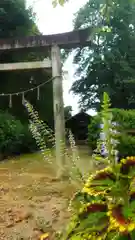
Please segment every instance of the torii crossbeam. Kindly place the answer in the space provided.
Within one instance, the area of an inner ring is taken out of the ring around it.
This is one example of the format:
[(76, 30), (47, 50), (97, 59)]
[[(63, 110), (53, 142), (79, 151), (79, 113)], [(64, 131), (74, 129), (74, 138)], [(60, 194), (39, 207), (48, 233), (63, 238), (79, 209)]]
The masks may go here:
[(39, 35), (20, 38), (0, 39), (0, 51), (7, 50), (13, 50), (30, 49), (30, 52), (32, 48), (37, 49), (42, 48), (48, 48), (52, 46), (53, 45), (57, 45), (61, 48), (75, 48), (81, 46), (87, 46), (90, 44), (91, 40), (91, 34), (92, 30), (89, 29), (91, 28), (86, 28), (88, 29), (83, 29), (69, 32), (65, 33), (49, 35)]

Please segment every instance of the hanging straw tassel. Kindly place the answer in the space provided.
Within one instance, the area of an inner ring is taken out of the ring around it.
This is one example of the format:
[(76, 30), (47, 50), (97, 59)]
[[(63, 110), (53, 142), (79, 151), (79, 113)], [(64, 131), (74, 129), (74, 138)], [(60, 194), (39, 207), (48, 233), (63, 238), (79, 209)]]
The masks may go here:
[(22, 103), (23, 105), (25, 101), (24, 92), (22, 94)]
[(12, 108), (12, 95), (10, 93), (9, 98), (9, 107)]
[(37, 100), (39, 100), (40, 96), (40, 88), (38, 86), (37, 91)]

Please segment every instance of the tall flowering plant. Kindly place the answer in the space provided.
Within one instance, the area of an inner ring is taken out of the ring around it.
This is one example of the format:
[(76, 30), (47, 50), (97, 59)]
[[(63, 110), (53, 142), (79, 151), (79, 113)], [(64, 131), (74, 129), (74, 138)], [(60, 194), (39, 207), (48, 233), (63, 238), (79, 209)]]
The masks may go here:
[(29, 128), (31, 132), (33, 137), (36, 141), (36, 143), (42, 153), (44, 158), (49, 162), (47, 163), (52, 163), (52, 158), (53, 158), (52, 154), (50, 150), (47, 146), (47, 143), (50, 143), (54, 148), (55, 143), (55, 139), (53, 133), (53, 132), (47, 125), (44, 121), (40, 120), (37, 110), (36, 112), (33, 107), (28, 101), (24, 99), (23, 103), (29, 115)]
[[(110, 100), (107, 94), (104, 93), (103, 103), (101, 112), (103, 124), (102, 132), (105, 134), (104, 142), (104, 146), (106, 150), (106, 154), (104, 156), (97, 154), (94, 155), (94, 160), (104, 163), (103, 169), (97, 171), (89, 177), (84, 185), (83, 189), (79, 192), (77, 192), (72, 200), (71, 205), (73, 208), (73, 212), (71, 220), (68, 227), (64, 233), (60, 237), (61, 240), (86, 240), (90, 239), (94, 240), (126, 240), (135, 239), (135, 190), (134, 186), (135, 174), (135, 156), (130, 156), (126, 158), (116, 162), (116, 145), (118, 136), (115, 131), (117, 126), (113, 124), (113, 131), (111, 131), (112, 127), (112, 116), (110, 106)], [(98, 153), (103, 143), (101, 139), (97, 143)]]
[[(48, 126), (44, 121), (40, 120), (38, 112), (36, 111), (32, 105), (28, 101), (24, 99), (23, 103), (28, 113), (29, 117), (29, 128), (31, 132), (33, 137), (36, 141), (37, 146), (38, 146), (45, 160), (50, 164), (57, 164), (55, 161), (54, 155), (51, 153), (54, 151), (52, 151), (55, 147), (55, 141), (56, 141), (54, 133), (52, 129), (48, 127)], [(84, 183), (84, 179), (82, 174), (78, 166), (77, 167), (77, 163), (79, 159), (78, 150), (75, 144), (75, 141), (73, 135), (71, 131), (69, 131), (69, 135), (68, 135), (70, 146), (70, 155), (68, 150), (63, 142), (61, 142), (62, 155), (64, 152), (64, 156), (66, 160), (65, 168), (70, 181), (74, 181), (75, 183), (76, 177), (78, 180), (77, 184), (79, 184), (79, 185)], [(48, 146), (46, 145), (50, 145), (50, 149)]]

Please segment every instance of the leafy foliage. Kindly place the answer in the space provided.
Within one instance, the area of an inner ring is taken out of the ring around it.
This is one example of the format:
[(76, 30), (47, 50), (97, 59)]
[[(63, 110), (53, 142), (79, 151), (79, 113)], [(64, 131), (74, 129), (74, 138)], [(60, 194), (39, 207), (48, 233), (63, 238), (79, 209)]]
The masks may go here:
[(67, 120), (72, 117), (72, 106), (66, 106), (64, 109), (65, 120)]
[(59, 4), (59, 5), (64, 6), (65, 3), (69, 1), (67, 0), (52, 0), (52, 4), (54, 8), (55, 7)]
[[(31, 8), (27, 9), (26, 10), (25, 1), (23, 0), (16, 0), (18, 1), (12, 0), (3, 0), (0, 4), (0, 13), (1, 17), (0, 28), (0, 38), (6, 38), (16, 36), (16, 37), (19, 36), (30, 35), (33, 28), (33, 25), (35, 25), (35, 32), (39, 33), (34, 22), (34, 15)], [(10, 18), (9, 16), (10, 13)], [(26, 27), (27, 25), (27, 29)]]
[(91, 149), (94, 150), (95, 150), (97, 144), (97, 140), (99, 139), (100, 130), (99, 126), (101, 121), (101, 117), (98, 115), (94, 116), (93, 117), (91, 120), (90, 124), (88, 126), (88, 143)]
[(131, 130), (135, 129), (135, 110), (131, 110), (117, 109), (112, 109), (112, 112), (114, 120), (118, 122), (119, 123), (120, 123), (122, 129), (125, 130), (123, 129), (127, 130)]
[[(111, 109), (113, 118), (113, 121), (117, 122), (119, 125), (117, 128), (117, 129), (120, 133), (118, 137), (119, 143), (117, 147), (121, 155), (126, 156), (130, 155), (131, 156), (135, 155), (135, 135), (134, 131), (135, 127), (135, 111), (133, 110), (114, 109)], [(90, 147), (94, 150), (96, 147), (96, 143), (99, 137), (100, 130), (99, 127), (101, 120), (101, 115), (100, 113), (96, 116), (94, 116), (88, 128), (89, 128), (89, 133), (88, 135), (89, 139), (89, 143)]]
[(0, 113), (0, 151), (1, 159), (5, 158), (5, 157), (13, 155), (17, 155), (23, 153), (35, 151), (37, 149), (35, 144), (29, 131), (27, 125), (22, 125), (22, 123), (18, 120), (16, 120), (13, 116), (6, 112), (5, 113), (1, 112)]
[(106, 7), (105, 1), (89, 0), (83, 8), (80, 9), (76, 15), (74, 22), (74, 29), (83, 28), (88, 26), (93, 27), (92, 41), (92, 45), (87, 47), (81, 48), (76, 50), (76, 55), (74, 61), (78, 64), (78, 68), (76, 74), (77, 79), (72, 86), (72, 91), (80, 96), (80, 105), (86, 109), (93, 108), (99, 110), (100, 106), (100, 101), (102, 101), (103, 92), (106, 91), (111, 98), (112, 106), (113, 107), (128, 109), (133, 109), (135, 105), (134, 92), (135, 94), (134, 83), (128, 81), (134, 79), (135, 75), (134, 67), (135, 63), (134, 59), (135, 51), (134, 41), (135, 39), (135, 30), (134, 32), (135, 24), (134, 18), (135, 10), (135, 2), (129, 0), (125, 1), (117, 0), (112, 0), (111, 3), (109, 13), (109, 20), (105, 13), (103, 16), (103, 11)]

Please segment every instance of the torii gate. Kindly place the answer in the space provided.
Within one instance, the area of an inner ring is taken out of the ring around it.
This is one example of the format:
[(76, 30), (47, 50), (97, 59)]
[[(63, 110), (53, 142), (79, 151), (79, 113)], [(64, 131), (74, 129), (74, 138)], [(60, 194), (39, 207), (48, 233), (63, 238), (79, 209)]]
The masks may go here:
[(10, 63), (6, 64), (0, 64), (0, 71), (15, 70), (22, 69), (51, 68), (52, 70), (52, 77), (54, 77), (53, 84), (53, 100), (54, 116), (55, 128), (56, 150), (56, 161), (58, 165), (60, 173), (61, 174), (62, 169), (65, 163), (65, 162), (61, 153), (61, 141), (65, 141), (65, 134), (64, 111), (63, 97), (62, 80), (62, 67), (60, 55), (60, 48), (70, 48), (70, 49), (82, 46), (88, 46), (91, 41), (91, 32), (89, 28), (85, 29), (69, 32), (60, 34), (50, 35), (39, 35), (22, 38), (0, 39), (0, 52), (4, 51), (9, 51), (22, 50), (26, 49), (29, 51), (39, 49), (43, 49), (41, 50), (48, 49), (51, 51), (51, 60), (47, 59), (41, 63), (41, 61), (35, 62)]

